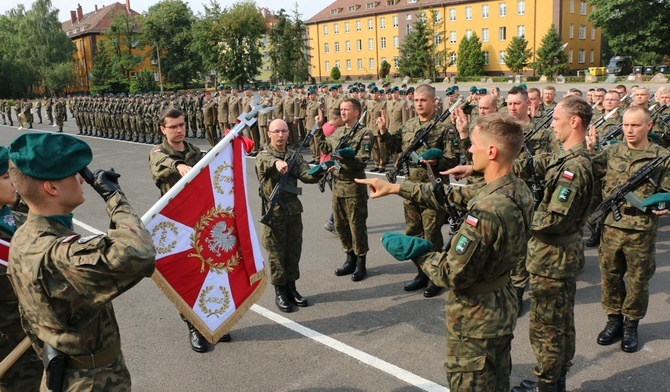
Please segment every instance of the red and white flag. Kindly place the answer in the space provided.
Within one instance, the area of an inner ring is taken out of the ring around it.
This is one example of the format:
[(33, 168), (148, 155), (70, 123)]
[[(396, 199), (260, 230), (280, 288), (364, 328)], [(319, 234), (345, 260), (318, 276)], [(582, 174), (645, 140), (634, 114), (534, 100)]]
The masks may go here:
[(157, 253), (156, 260), (156, 271), (152, 277), (155, 283), (175, 305), (183, 316), (197, 328), (209, 342), (214, 343), (233, 326), (262, 294), (266, 286), (265, 264), (247, 202), (245, 138), (228, 136), (211, 151), (142, 218), (152, 236)]
[(4, 240), (0, 239), (0, 265), (2, 265), (6, 267), (8, 266), (8, 262), (9, 250), (10, 243)]

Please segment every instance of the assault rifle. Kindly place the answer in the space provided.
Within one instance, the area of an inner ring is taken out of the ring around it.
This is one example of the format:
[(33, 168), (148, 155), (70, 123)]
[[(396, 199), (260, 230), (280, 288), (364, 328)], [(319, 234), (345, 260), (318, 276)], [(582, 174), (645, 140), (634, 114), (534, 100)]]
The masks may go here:
[(626, 200), (644, 212), (646, 209), (641, 207), (641, 199), (632, 192), (648, 180), (655, 188), (659, 186), (651, 177), (655, 169), (666, 161), (670, 155), (660, 156), (647, 163), (633, 174), (625, 183), (618, 187), (605, 199), (600, 204), (592, 214), (588, 217), (588, 223), (593, 226), (605, 217), (611, 210), (614, 221), (619, 221), (622, 217), (620, 207)]
[(526, 154), (526, 165), (531, 175), (532, 180), (531, 189), (533, 195), (534, 201), (534, 209), (538, 207), (542, 200), (544, 196), (545, 182), (544, 178), (537, 172), (536, 168), (536, 164), (530, 151), (525, 142), (523, 146)]
[[(366, 125), (361, 121), (365, 118), (367, 111), (364, 111), (361, 115), (356, 123), (352, 127), (349, 132), (342, 137), (333, 151), (337, 151), (346, 147), (351, 139), (356, 133), (361, 128)], [(332, 173), (328, 173), (328, 174), (320, 179), (318, 183), (318, 188), (322, 194), (325, 190), (325, 183), (332, 181)]]
[(460, 97), (457, 101), (448, 108), (434, 121), (424, 128), (418, 131), (410, 145), (400, 154), (396, 165), (391, 171), (386, 174), (388, 181), (392, 183), (396, 183), (398, 175), (402, 172), (406, 174), (409, 173), (409, 164), (411, 159), (417, 159), (416, 150), (423, 145), (427, 149), (429, 148), (425, 139), (437, 124), (446, 120), (449, 116), (460, 104), (462, 100)]
[(435, 176), (432, 167), (427, 162), (426, 165), (428, 176), (433, 187), (433, 192), (438, 202), (444, 206), (447, 213), (447, 218), (450, 229), (450, 233), (449, 234), (453, 236), (458, 230), (462, 222), (462, 214), (458, 212), (454, 203), (449, 203), (448, 196), (452, 189), (452, 185), (449, 185), (445, 188), (441, 178)]
[(599, 128), (603, 124), (618, 111), (618, 107), (613, 109), (604, 116), (597, 121), (593, 124), (596, 128)]
[(612, 127), (607, 133), (600, 138), (600, 140), (597, 145), (598, 145), (602, 148), (606, 147), (609, 142), (615, 139), (620, 135), (623, 133), (623, 123), (619, 123), (616, 127)]
[(289, 176), (293, 174), (294, 169), (297, 164), (298, 158), (303, 147), (307, 146), (318, 128), (318, 122), (307, 135), (303, 139), (300, 143), (298, 148), (295, 150), (287, 162), (287, 169), (285, 173), (281, 175), (279, 180), (273, 189), (269, 199), (269, 206), (265, 210), (265, 199), (260, 188), (259, 191), (263, 204), (264, 213), (260, 220), (260, 222), (266, 225), (271, 226), (274, 215), (274, 208), (278, 203), (283, 210), (287, 208), (283, 199), (285, 193), (300, 195), (302, 194), (302, 189), (298, 187), (294, 187), (288, 183)]

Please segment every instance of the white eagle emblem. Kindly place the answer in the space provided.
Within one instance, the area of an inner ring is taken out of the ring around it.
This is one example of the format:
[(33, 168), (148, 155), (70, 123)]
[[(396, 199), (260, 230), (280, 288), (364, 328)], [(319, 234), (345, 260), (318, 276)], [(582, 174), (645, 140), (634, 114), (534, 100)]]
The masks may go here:
[(221, 252), (223, 251), (227, 252), (233, 249), (237, 241), (236, 237), (233, 234), (233, 228), (228, 228), (225, 222), (222, 221), (215, 224), (210, 233), (210, 238), (206, 238), (205, 240), (208, 245), (209, 250), (216, 253), (217, 257), (221, 257)]
[(4, 223), (12, 227), (16, 225), (14, 215), (10, 213), (6, 215), (2, 218)]

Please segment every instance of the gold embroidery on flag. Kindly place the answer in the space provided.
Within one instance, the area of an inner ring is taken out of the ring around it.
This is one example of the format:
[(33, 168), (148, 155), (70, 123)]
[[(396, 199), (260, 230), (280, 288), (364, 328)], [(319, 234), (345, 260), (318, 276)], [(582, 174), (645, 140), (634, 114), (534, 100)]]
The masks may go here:
[(214, 173), (213, 180), (213, 184), (216, 190), (220, 194), (224, 194), (224, 190), (221, 188), (220, 182), (233, 183), (233, 176), (225, 176), (221, 174), (224, 170), (228, 169), (232, 169), (232, 166), (227, 164), (223, 164), (217, 168)]
[[(205, 214), (201, 218), (194, 226), (194, 231), (191, 235), (191, 245), (196, 253), (191, 253), (187, 256), (199, 259), (202, 264), (200, 272), (204, 272), (207, 264), (210, 271), (219, 272), (225, 271), (227, 273), (232, 272), (234, 267), (238, 265), (241, 257), (238, 248), (238, 242), (237, 238), (234, 234), (234, 226), (229, 223), (235, 219), (231, 208), (224, 209), (218, 206), (212, 208)], [(218, 261), (213, 261), (215, 255)], [(226, 254), (230, 255), (226, 260)], [(205, 255), (206, 252), (210, 256)]]
[(217, 316), (224, 314), (230, 305), (230, 293), (225, 287), (219, 286), (218, 288), (222, 296), (216, 296), (214, 292), (210, 295), (215, 286), (207, 286), (202, 292), (199, 297), (198, 305), (201, 311), (209, 317), (212, 316)]
[(160, 230), (160, 238), (157, 245), (155, 247), (156, 251), (160, 254), (168, 254), (174, 249), (178, 242), (174, 241), (167, 243), (168, 238), (168, 230), (171, 231), (175, 238), (178, 236), (178, 230), (176, 226), (171, 222), (163, 221), (154, 227), (151, 234), (153, 239)]

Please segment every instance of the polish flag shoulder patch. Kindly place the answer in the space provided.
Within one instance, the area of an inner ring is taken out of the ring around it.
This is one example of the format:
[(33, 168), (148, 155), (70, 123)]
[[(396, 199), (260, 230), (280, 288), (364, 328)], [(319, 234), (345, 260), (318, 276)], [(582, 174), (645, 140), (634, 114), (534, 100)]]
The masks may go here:
[(161, 152), (163, 150), (159, 148), (160, 149), (156, 149), (152, 152), (155, 153), (153, 154)]
[(473, 216), (468, 214), (465, 220), (465, 222), (473, 227), (477, 227), (479, 219)]
[(573, 180), (575, 174), (567, 170), (566, 170), (562, 173), (562, 177), (567, 179), (569, 180)]

